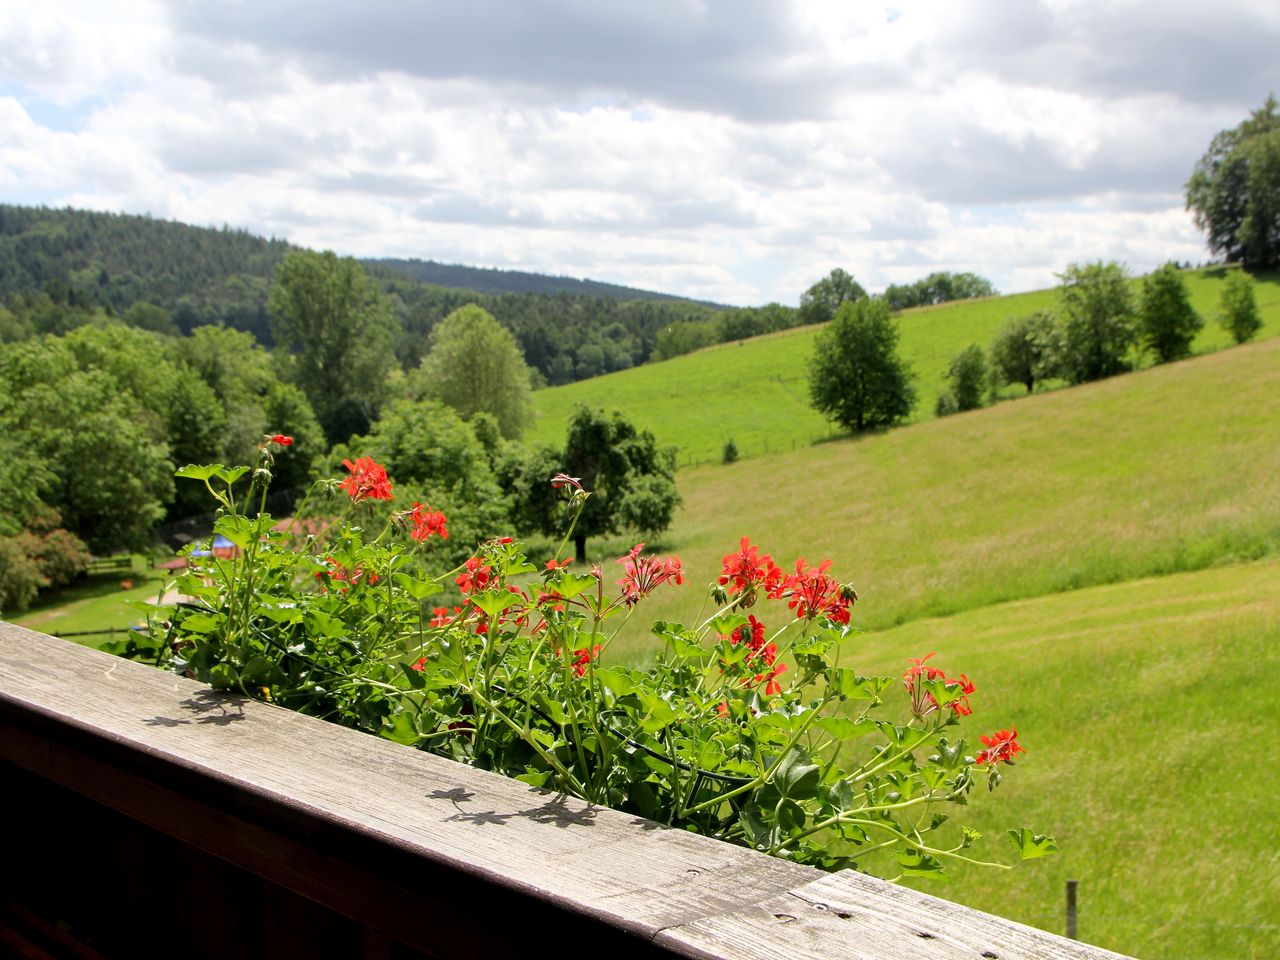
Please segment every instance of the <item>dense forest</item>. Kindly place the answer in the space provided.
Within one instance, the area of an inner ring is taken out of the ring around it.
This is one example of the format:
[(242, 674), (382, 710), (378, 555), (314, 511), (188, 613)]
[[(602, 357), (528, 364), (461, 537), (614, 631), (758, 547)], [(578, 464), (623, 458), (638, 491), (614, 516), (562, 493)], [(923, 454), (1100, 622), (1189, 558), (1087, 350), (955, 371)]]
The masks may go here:
[[(40, 333), (64, 333), (100, 312), (158, 332), (188, 334), (198, 326), (213, 324), (251, 333), (265, 347), (275, 344), (267, 300), (275, 270), (286, 253), (296, 248), (281, 240), (260, 238), (241, 230), (202, 228), (140, 216), (0, 205), (0, 297), (9, 315), (0, 319), (0, 339), (13, 340)], [(649, 360), (664, 326), (715, 314), (717, 307), (609, 284), (402, 260), (365, 261), (367, 273), (387, 296), (401, 326), (394, 348), (401, 365), (411, 370), (423, 356), (425, 336), (444, 317), (465, 303), (477, 303), (510, 329), (544, 383), (559, 384), (625, 368)]]

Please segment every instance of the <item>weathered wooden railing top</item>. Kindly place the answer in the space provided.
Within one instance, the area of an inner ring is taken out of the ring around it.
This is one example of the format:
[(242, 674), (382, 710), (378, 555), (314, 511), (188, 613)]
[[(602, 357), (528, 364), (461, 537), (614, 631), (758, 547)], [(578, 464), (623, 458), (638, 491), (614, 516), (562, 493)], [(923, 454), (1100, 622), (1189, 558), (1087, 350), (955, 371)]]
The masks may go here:
[(15, 764), (402, 941), (445, 955), (522, 955), (536, 943), (575, 943), (603, 956), (788, 957), (947, 960), (1038, 958), (1093, 960), (1116, 955), (850, 871), (832, 875), (567, 798), (263, 703), (215, 694), (198, 683), (0, 622), (0, 761)]

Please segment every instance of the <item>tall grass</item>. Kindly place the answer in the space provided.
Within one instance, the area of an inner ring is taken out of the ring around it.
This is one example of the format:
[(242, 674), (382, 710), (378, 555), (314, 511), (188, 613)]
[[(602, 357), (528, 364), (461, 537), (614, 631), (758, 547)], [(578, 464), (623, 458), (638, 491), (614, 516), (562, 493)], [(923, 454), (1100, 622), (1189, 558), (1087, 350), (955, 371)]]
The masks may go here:
[[(566, 421), (577, 404), (623, 410), (638, 426), (653, 431), (661, 444), (677, 446), (682, 465), (719, 461), (726, 442), (732, 438), (743, 458), (805, 446), (835, 435), (835, 428), (809, 407), (807, 366), (817, 328), (810, 327), (712, 347), (697, 353), (569, 385), (539, 391), (534, 395), (537, 418), (530, 440), (562, 445)], [(952, 358), (971, 343), (986, 347), (1008, 318), (1056, 306), (1056, 292), (1049, 290), (909, 310), (900, 315), (901, 354), (915, 371), (919, 401), (913, 420), (931, 420), (936, 396), (943, 389), (945, 372)], [(1214, 320), (1224, 270), (1206, 270), (1184, 274), (1194, 307), (1208, 320), (1193, 347), (1201, 354), (1228, 346), (1230, 339)], [(1258, 284), (1257, 296), (1264, 323), (1259, 339), (1280, 335), (1280, 276), (1272, 274)], [(1021, 395), (1025, 388), (1006, 389), (1007, 396)]]
[(678, 477), (685, 504), (664, 541), (685, 563), (687, 586), (660, 594), (650, 599), (650, 615), (680, 622), (697, 612), (700, 589), (719, 573), (719, 560), (746, 534), (779, 560), (833, 558), (836, 572), (853, 581), (863, 597), (857, 616), (863, 626), (876, 629), (1010, 600), (1270, 555), (1280, 546), (1280, 341), (1272, 339), (1070, 390), (1054, 392), (856, 440), (847, 440), (722, 466), (685, 470)]
[(901, 673), (908, 659), (936, 650), (935, 662), (975, 679), (974, 719), (983, 729), (1016, 728), (1027, 749), (989, 803), (985, 794), (952, 815), (1004, 846), (1003, 827), (1028, 825), (1056, 836), (1061, 853), (1008, 872), (968, 869), (954, 885), (915, 884), (921, 889), (1059, 933), (1063, 932), (1064, 882), (1080, 880), (1080, 938), (1142, 958), (1237, 960), (1280, 956), (1280, 769), (1269, 755), (1280, 736), (1280, 701), (1272, 689), (1280, 666), (1280, 561), (1273, 560), (1107, 586), (1004, 604), (866, 635), (848, 664), (873, 672)]

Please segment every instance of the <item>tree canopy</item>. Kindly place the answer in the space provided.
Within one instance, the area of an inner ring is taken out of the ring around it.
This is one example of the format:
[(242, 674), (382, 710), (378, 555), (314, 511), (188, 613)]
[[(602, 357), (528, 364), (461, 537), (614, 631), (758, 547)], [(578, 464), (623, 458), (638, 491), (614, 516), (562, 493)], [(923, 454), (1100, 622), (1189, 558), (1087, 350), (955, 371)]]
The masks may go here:
[(1233, 272), (1227, 277), (1222, 289), (1220, 301), (1219, 324), (1231, 334), (1236, 343), (1244, 343), (1251, 339), (1263, 325), (1257, 306), (1254, 290), (1255, 284), (1252, 278), (1241, 272)]
[(991, 359), (994, 374), (1002, 385), (1024, 384), (1029, 395), (1033, 392), (1036, 383), (1058, 375), (1062, 347), (1060, 328), (1052, 314), (1046, 311), (1040, 311), (1022, 317), (1010, 318), (1000, 330), (991, 346)]
[(956, 300), (992, 296), (997, 295), (997, 290), (989, 280), (973, 273), (935, 272), (912, 284), (890, 285), (882, 295), (893, 311), (939, 304)]
[(1190, 356), (1192, 341), (1203, 326), (1204, 321), (1192, 307), (1186, 285), (1179, 270), (1171, 264), (1166, 264), (1144, 279), (1139, 313), (1143, 342), (1161, 364)]
[(829, 275), (816, 283), (802, 294), (799, 309), (799, 323), (804, 324), (828, 323), (844, 303), (858, 301), (867, 298), (866, 290), (847, 272), (840, 268), (834, 268)]
[(1138, 334), (1136, 311), (1132, 292), (1124, 269), (1118, 262), (1098, 262), (1084, 264), (1071, 264), (1060, 276), (1059, 294), (1063, 313), (1062, 365), (1065, 378), (1076, 384), (1105, 378), (1131, 370), (1130, 350), (1137, 344)]
[(434, 328), (430, 336), (430, 349), (414, 379), (416, 394), (440, 400), (457, 411), (464, 420), (469, 420), (477, 413), (486, 412), (494, 417), (503, 436), (512, 439), (519, 437), (533, 417), (530, 372), (512, 334), (485, 310), (471, 303), (455, 311)]
[(1239, 261), (1250, 267), (1260, 267), (1280, 262), (1280, 115), (1276, 99), (1273, 95), (1248, 118), (1234, 128), (1219, 132), (1197, 164), (1186, 186), (1186, 207), (1193, 212), (1196, 225), (1206, 232), (1208, 248), (1228, 261)]
[(292, 350), (292, 378), (302, 387), (331, 443), (343, 442), (354, 434), (368, 430), (387, 394), (386, 378), (394, 362), (392, 348), (396, 338), (395, 316), (388, 302), (369, 281), (355, 259), (338, 257), (332, 252), (297, 251), (287, 254), (280, 264), (268, 300), (276, 342)]
[(565, 473), (579, 479), (590, 495), (573, 530), (576, 560), (585, 563), (587, 539), (631, 530), (647, 538), (666, 530), (681, 499), (674, 484), (675, 450), (659, 448), (651, 432), (638, 430), (620, 412), (607, 413), (580, 405), (569, 422), (564, 449), (545, 447), (518, 454), (504, 469), (503, 484), (511, 496), (513, 519), (520, 528), (559, 537), (566, 534), (564, 502), (548, 482), (554, 474)]
[(846, 429), (858, 432), (889, 426), (908, 416), (915, 405), (916, 395), (910, 371), (897, 354), (898, 328), (885, 301), (864, 299), (842, 305), (829, 327), (818, 333), (809, 369), (809, 387), (813, 407)]

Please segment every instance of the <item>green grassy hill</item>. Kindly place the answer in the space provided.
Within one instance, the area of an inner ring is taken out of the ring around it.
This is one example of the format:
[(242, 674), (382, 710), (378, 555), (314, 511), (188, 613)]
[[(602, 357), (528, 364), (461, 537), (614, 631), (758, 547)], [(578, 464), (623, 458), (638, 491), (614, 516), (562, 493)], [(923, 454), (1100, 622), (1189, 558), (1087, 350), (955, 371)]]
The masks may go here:
[(861, 671), (900, 674), (908, 659), (937, 650), (937, 662), (974, 679), (976, 730), (1016, 728), (1027, 750), (990, 801), (985, 794), (952, 814), (984, 832), (992, 850), (1000, 849), (1006, 827), (1028, 825), (1057, 837), (1060, 853), (1009, 872), (971, 868), (949, 885), (915, 883), (921, 889), (1062, 934), (1065, 881), (1079, 880), (1079, 935), (1086, 941), (1142, 958), (1237, 960), (1280, 957), (1280, 869), (1280, 817), (1275, 816), (1280, 770), (1264, 756), (1280, 734), (1280, 705), (1270, 686), (1280, 666), (1280, 561), (1274, 560), (1104, 586), (983, 608), (943, 619), (928, 619), (864, 637), (861, 651), (846, 659)]
[(1068, 390), (1061, 390), (863, 438), (816, 445), (726, 466), (708, 465), (684, 471), (677, 477), (685, 502), (665, 540), (685, 563), (687, 587), (651, 597), (648, 615), (681, 622), (697, 612), (699, 586), (718, 576), (720, 559), (744, 534), (788, 566), (797, 555), (834, 559), (837, 574), (854, 582), (863, 597), (858, 620), (873, 630), (999, 602), (1280, 553), (1280, 339), (1271, 339)]
[[(625, 411), (639, 427), (653, 431), (661, 444), (678, 446), (681, 465), (720, 461), (725, 442), (732, 439), (743, 457), (799, 448), (834, 435), (833, 427), (809, 406), (806, 369), (818, 327), (808, 327), (712, 347), (697, 353), (535, 393), (537, 420), (529, 439), (558, 445), (563, 442), (565, 421), (577, 404)], [(1054, 307), (1057, 292), (1048, 290), (1002, 297), (957, 302), (902, 312), (900, 353), (916, 372), (919, 402), (913, 419), (929, 420), (951, 359), (972, 342), (986, 347), (1007, 318)], [(1193, 346), (1200, 353), (1221, 349), (1231, 342), (1214, 320), (1223, 274), (1222, 270), (1189, 272), (1186, 277), (1194, 306), (1208, 321)], [(1280, 335), (1280, 276), (1273, 275), (1258, 284), (1257, 298), (1265, 323), (1259, 339)], [(1008, 394), (1018, 396), (1024, 389), (1016, 386)]]

